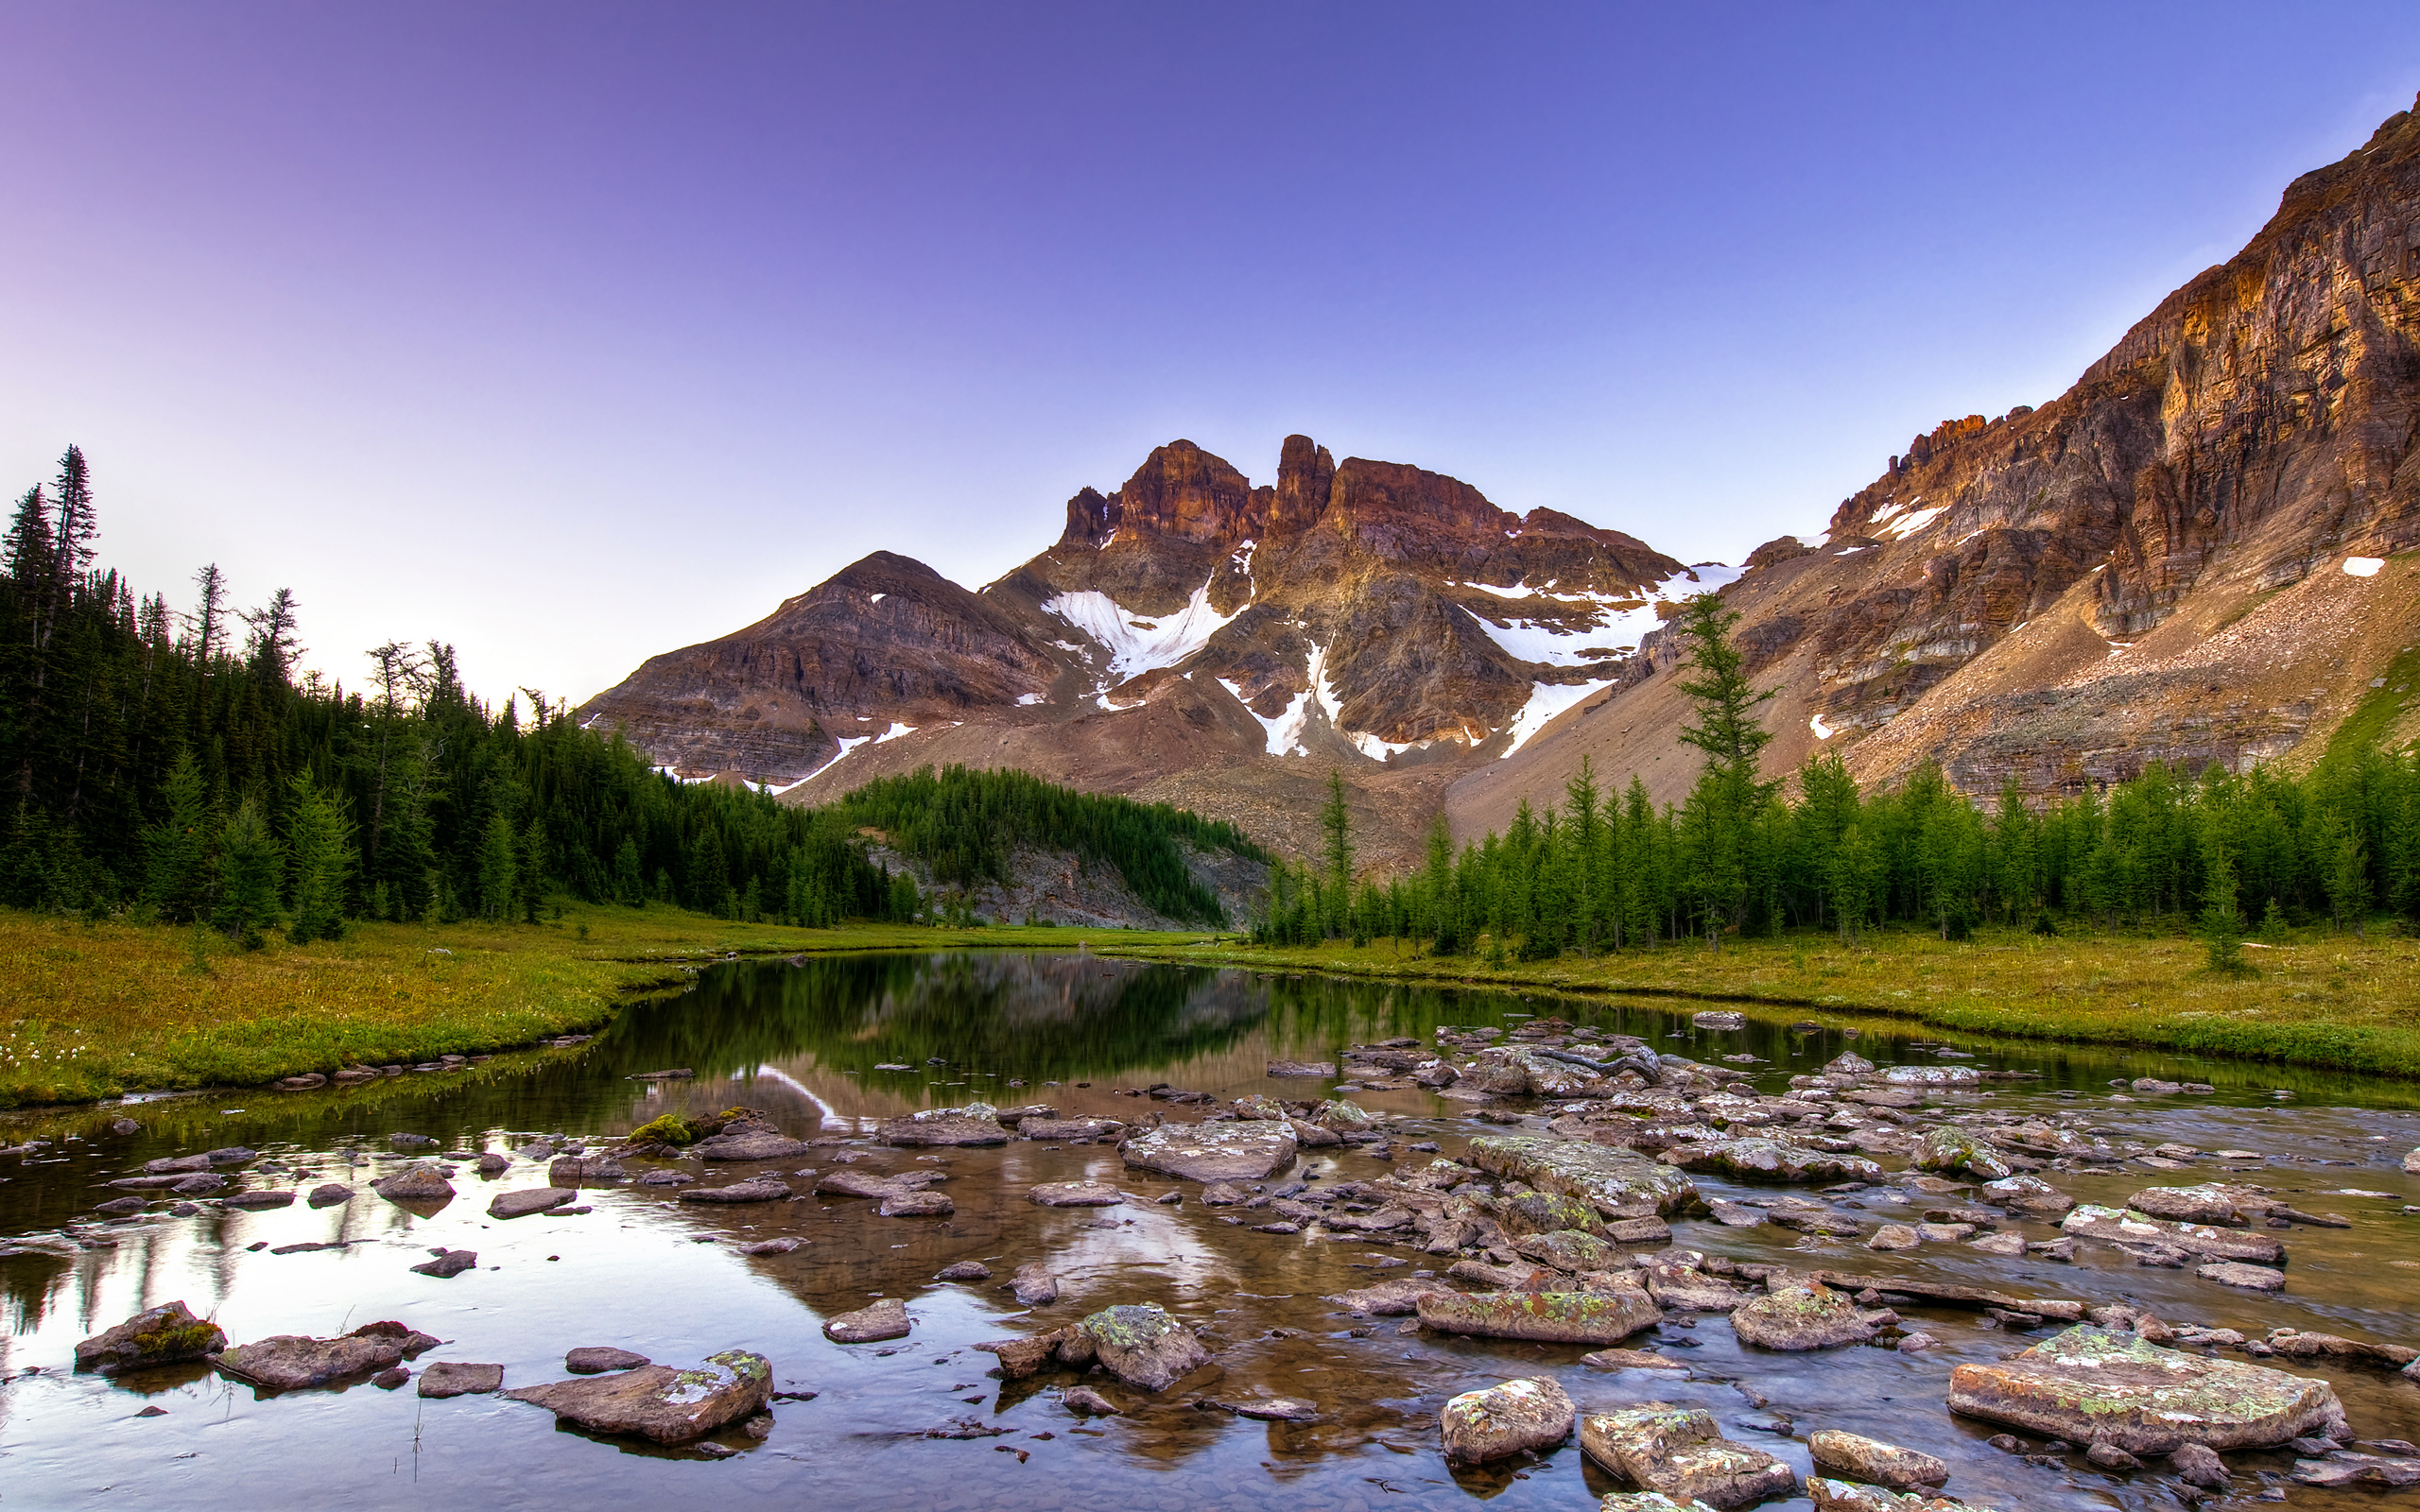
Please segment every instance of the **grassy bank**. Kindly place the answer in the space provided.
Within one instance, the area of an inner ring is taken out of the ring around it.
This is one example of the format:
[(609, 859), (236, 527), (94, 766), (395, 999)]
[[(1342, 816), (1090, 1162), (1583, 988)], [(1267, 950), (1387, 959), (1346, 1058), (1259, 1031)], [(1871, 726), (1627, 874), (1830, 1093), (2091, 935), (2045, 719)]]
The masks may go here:
[(2420, 1077), (2420, 942), (2373, 930), (2366, 940), (2315, 931), (2297, 933), (2273, 949), (2248, 948), (2258, 974), (2231, 978), (2209, 973), (2200, 940), (2126, 932), (2051, 937), (1982, 930), (1972, 942), (1948, 943), (1923, 930), (1880, 931), (1853, 948), (1825, 934), (1727, 942), (1718, 954), (1697, 944), (1491, 968), (1476, 957), (1426, 957), (1385, 939), (1358, 948), (1341, 940), (1309, 948), (1194, 947), (1113, 942), (1103, 951), (1261, 968), (1591, 995), (1685, 996), (1840, 1023), (1874, 1015), (1977, 1033), (2249, 1057), (2406, 1077)]
[[(539, 926), (357, 924), (343, 940), (241, 953), (222, 938), (184, 929), (118, 922), (91, 923), (0, 909), (0, 1107), (89, 1100), (130, 1091), (216, 1085), (255, 1085), (298, 1073), (494, 1051), (605, 1022), (632, 994), (674, 985), (704, 956), (991, 945), (1071, 948), (1080, 940), (1101, 943), (1105, 931), (1047, 928), (954, 931), (895, 925), (822, 929), (738, 924), (670, 907), (569, 906), (562, 919)], [(1118, 938), (1170, 945), (1201, 936), (1118, 935)]]

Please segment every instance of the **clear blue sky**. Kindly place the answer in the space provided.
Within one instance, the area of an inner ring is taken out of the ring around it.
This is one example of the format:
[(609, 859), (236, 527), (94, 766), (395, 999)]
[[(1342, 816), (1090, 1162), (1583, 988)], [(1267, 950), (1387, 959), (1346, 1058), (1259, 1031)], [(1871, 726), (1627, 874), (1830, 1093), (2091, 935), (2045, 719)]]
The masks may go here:
[(2420, 90), (2420, 6), (2376, 5), (1757, 6), (412, 4), (9, 4), (0, 7), (0, 484), (22, 490), (78, 441), (101, 487), (104, 558), (183, 603), (192, 568), (216, 558), (248, 603), (292, 585), (313, 662), (357, 682), (361, 648), (392, 636), (456, 640), (475, 687), (589, 696), (652, 652), (734, 629), (873, 548), (904, 551), (974, 584), (1048, 544), (1077, 487), (1115, 487), (1153, 443), (1186, 436), (1268, 481), (1284, 433), (1455, 473), (1514, 510), (1545, 505), (1634, 532), (1685, 559), (1732, 558), (1782, 531), (1813, 530), (1920, 428), (2051, 397), (2172, 286), (2239, 247), (2296, 174), (2342, 155)]

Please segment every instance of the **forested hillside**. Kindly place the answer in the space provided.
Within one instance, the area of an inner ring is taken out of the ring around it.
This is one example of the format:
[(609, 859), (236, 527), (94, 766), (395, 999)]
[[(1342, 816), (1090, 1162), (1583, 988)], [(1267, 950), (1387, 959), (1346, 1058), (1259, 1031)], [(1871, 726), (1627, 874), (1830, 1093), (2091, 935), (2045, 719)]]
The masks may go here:
[(1755, 779), (1760, 702), (1728, 637), (1736, 617), (1705, 595), (1689, 601), (1684, 620), (1694, 679), (1684, 685), (1700, 713), (1682, 737), (1704, 755), (1703, 769), (1685, 803), (1656, 808), (1635, 777), (1621, 793), (1604, 790), (1585, 765), (1556, 801), (1522, 802), (1510, 828), (1457, 852), (1440, 820), (1419, 873), (1353, 881), (1347, 811), (1331, 803), (1325, 858), (1281, 873), (1261, 937), (1285, 944), (1348, 936), (1419, 938), (1444, 954), (1472, 950), (1534, 958), (1812, 927), (1853, 935), (1882, 920), (1916, 921), (1956, 939), (1986, 920), (2055, 931), (2165, 920), (2209, 935), (2218, 959), (2241, 933), (2320, 922), (2360, 930), (2381, 909), (2420, 921), (2420, 754), (2347, 742), (2303, 777), (2260, 767), (2236, 776), (2214, 765), (2196, 774), (2154, 765), (2134, 782), (2034, 807), (2013, 786), (1986, 812), (1956, 794), (1931, 766), (1890, 790), (1862, 792), (1838, 757), (1807, 761), (1791, 793)]

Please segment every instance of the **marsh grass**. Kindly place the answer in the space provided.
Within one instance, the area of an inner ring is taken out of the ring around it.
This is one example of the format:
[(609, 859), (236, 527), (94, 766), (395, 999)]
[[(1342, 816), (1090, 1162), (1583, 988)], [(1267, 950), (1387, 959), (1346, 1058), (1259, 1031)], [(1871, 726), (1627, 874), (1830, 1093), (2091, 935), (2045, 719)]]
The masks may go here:
[(1043, 927), (948, 930), (890, 924), (818, 930), (734, 923), (657, 904), (644, 909), (571, 904), (550, 924), (354, 924), (344, 939), (249, 951), (177, 927), (0, 911), (0, 1107), (91, 1100), (134, 1091), (262, 1084), (291, 1074), (499, 1050), (604, 1022), (633, 995), (676, 985), (711, 957), (978, 946), (1068, 949), (1081, 941), (1179, 942), (1202, 937)]
[(2243, 945), (2251, 972), (2212, 972), (2204, 941), (2190, 935), (2117, 932), (2044, 936), (2027, 929), (1979, 928), (1968, 942), (1944, 942), (1930, 930), (1877, 930), (1847, 948), (1828, 934), (1726, 941), (1719, 954), (1694, 943), (1582, 958), (1493, 966), (1480, 956), (1428, 957), (1384, 940), (1361, 948), (1343, 941), (1302, 948), (1108, 946), (1104, 954), (1143, 954), (1270, 969), (1590, 994), (1682, 997), (1768, 1007), (1779, 1014), (1844, 1025), (1876, 1015), (1985, 1035), (2232, 1056), (2407, 1077), (2420, 1076), (2420, 941), (2373, 929), (2366, 939), (2317, 930), (2287, 932), (2273, 946)]

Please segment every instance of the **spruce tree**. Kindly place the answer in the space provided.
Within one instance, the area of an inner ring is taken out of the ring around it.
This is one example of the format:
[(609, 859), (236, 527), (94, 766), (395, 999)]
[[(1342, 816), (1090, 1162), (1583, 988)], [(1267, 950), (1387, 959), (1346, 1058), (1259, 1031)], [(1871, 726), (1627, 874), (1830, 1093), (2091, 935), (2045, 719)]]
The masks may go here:
[(200, 919), (208, 913), (210, 833), (207, 790), (200, 767), (189, 752), (181, 755), (162, 787), (163, 818), (147, 830), (145, 837), (145, 897), (164, 919), (182, 923)]
[(289, 863), (291, 904), (286, 936), (295, 943), (341, 937), (345, 887), (351, 866), (351, 826), (336, 803), (304, 774), (293, 778), (286, 819), (286, 852)]
[(478, 852), (477, 880), (480, 918), (493, 922), (509, 922), (514, 916), (519, 891), (518, 843), (510, 818), (499, 809), (491, 814)]
[(281, 848), (257, 800), (247, 798), (226, 822), (221, 833), (221, 888), (214, 921), (247, 950), (257, 950), (264, 942), (263, 930), (278, 917), (284, 861)]

